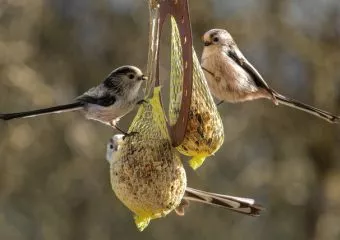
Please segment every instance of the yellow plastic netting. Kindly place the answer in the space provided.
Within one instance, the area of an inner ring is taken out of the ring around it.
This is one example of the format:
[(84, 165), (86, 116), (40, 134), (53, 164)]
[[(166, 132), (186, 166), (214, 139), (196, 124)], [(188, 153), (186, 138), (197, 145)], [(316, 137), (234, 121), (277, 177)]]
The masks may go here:
[[(143, 230), (152, 219), (165, 216), (179, 205), (184, 194), (186, 186), (186, 175), (182, 164), (176, 150), (172, 146), (166, 123), (164, 112), (160, 103), (160, 86), (154, 89), (153, 98), (142, 104), (128, 131), (138, 133), (126, 137), (116, 160), (111, 166), (111, 184), (116, 195), (135, 215), (135, 221), (139, 230)], [(188, 121), (184, 141), (176, 148), (183, 154), (194, 157), (190, 160), (190, 165), (195, 169), (201, 165), (206, 157), (211, 155), (219, 149), (223, 142), (223, 125), (209, 90), (203, 73), (196, 55), (193, 50), (193, 89)], [(171, 125), (175, 124), (179, 115), (182, 98), (183, 75), (181, 46), (179, 34), (175, 20), (172, 17), (171, 70), (169, 121)], [(149, 1), (150, 13), (150, 24), (148, 74), (149, 79), (146, 85), (145, 92), (147, 97), (152, 91), (152, 87), (156, 79), (155, 73), (159, 43), (159, 15), (158, 6)]]
[(160, 35), (159, 26), (159, 19), (160, 15), (158, 1), (156, 0), (149, 0), (149, 36), (148, 61), (147, 72), (148, 80), (146, 83), (145, 89), (144, 90), (145, 96), (149, 96), (152, 91), (152, 88), (156, 80), (156, 75), (155, 77), (156, 72), (157, 62), (157, 57), (159, 45), (159, 33)]
[(159, 101), (160, 87), (154, 89), (154, 97), (147, 102), (141, 105), (137, 114), (129, 129), (130, 132), (137, 132), (134, 135), (125, 137), (117, 160), (111, 166), (111, 185), (116, 195), (123, 203), (127, 207), (135, 214), (135, 223), (141, 232), (149, 223), (153, 219), (165, 216), (179, 205), (184, 194), (186, 186), (186, 174), (178, 154), (171, 144), (167, 130), (163, 111)]
[[(187, 128), (183, 143), (177, 147), (178, 151), (185, 155), (194, 157), (189, 161), (190, 165), (193, 169), (197, 169), (204, 162), (205, 158), (215, 153), (220, 147), (224, 140), (224, 133), (222, 121), (218, 112), (215, 104), (209, 90), (204, 74), (201, 68), (194, 49), (193, 50), (193, 87), (192, 96)], [(170, 86), (170, 96), (169, 119), (170, 125), (174, 125), (178, 118), (181, 105), (182, 93), (182, 81), (183, 77), (182, 56), (182, 48), (179, 33), (175, 19), (171, 17), (172, 34), (171, 45), (171, 73), (170, 77), (171, 81)]]

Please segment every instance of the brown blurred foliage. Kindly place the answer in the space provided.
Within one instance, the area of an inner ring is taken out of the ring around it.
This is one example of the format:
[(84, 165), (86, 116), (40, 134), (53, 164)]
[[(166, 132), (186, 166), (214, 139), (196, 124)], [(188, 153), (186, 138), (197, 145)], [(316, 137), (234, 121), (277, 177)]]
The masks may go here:
[[(242, 216), (220, 209), (192, 204), (184, 217), (173, 215), (153, 222), (142, 234), (137, 231), (130, 212), (116, 199), (110, 188), (108, 165), (104, 159), (106, 141), (115, 132), (96, 122), (88, 121), (78, 112), (0, 123), (0, 239), (149, 239), (340, 239), (340, 126), (330, 124), (307, 114), (281, 106), (276, 107), (268, 100), (239, 104), (225, 104), (219, 107), (224, 123), (226, 137), (223, 147), (196, 172), (188, 169), (189, 185), (200, 189), (254, 198), (268, 208), (262, 217), (254, 218)], [(21, 111), (71, 102), (74, 97), (100, 82), (112, 69), (124, 64), (131, 64), (146, 69), (148, 29), (148, 11), (146, 1), (130, 0), (0, 0), (0, 112)], [(336, 0), (323, 1), (313, 0), (227, 0), (190, 0), (194, 45), (199, 56), (203, 47), (199, 37), (210, 28), (226, 28), (231, 32), (245, 55), (258, 69), (270, 85), (281, 93), (332, 112), (340, 113), (340, 2)], [(120, 127), (127, 128), (134, 115), (130, 114), (121, 121)], [(163, 80), (168, 78), (168, 63), (162, 61)], [(162, 47), (163, 53), (168, 48), (166, 40)]]

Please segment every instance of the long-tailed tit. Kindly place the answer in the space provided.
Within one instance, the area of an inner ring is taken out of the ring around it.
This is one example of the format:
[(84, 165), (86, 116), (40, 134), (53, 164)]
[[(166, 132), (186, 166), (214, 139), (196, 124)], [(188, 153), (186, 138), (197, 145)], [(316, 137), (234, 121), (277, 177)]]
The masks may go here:
[(74, 103), (36, 110), (24, 112), (1, 114), (0, 112), (0, 119), (7, 120), (18, 118), (22, 118), (33, 117), (53, 113), (57, 113), (80, 110), (84, 112), (87, 119), (95, 120), (114, 127), (121, 131), (116, 125), (120, 118), (121, 117), (133, 110), (136, 104), (142, 101), (140, 95), (139, 95), (142, 82), (147, 79), (139, 68), (132, 66), (122, 66), (112, 71), (104, 80), (104, 81), (97, 86), (90, 89), (88, 91), (76, 98)]
[[(261, 212), (264, 208), (256, 203), (253, 199), (237, 197), (208, 192), (203, 191), (188, 187), (187, 187), (183, 198), (181, 204), (174, 210), (178, 215), (183, 216), (185, 212), (185, 209), (190, 202), (195, 202), (221, 207), (240, 213), (252, 216), (259, 216)], [(121, 145), (124, 143), (124, 134), (116, 134), (111, 138), (107, 144), (106, 160), (112, 165), (119, 158), (120, 150)]]
[(257, 99), (264, 98), (272, 100), (276, 105), (280, 103), (312, 114), (332, 123), (338, 123), (340, 118), (330, 113), (286, 97), (278, 93), (269, 87), (257, 70), (251, 65), (241, 52), (230, 34), (226, 30), (220, 29), (213, 29), (206, 32), (202, 38), (205, 46), (203, 52), (201, 62), (202, 69), (204, 70), (208, 85), (213, 95), (220, 100), (234, 103), (254, 100)]

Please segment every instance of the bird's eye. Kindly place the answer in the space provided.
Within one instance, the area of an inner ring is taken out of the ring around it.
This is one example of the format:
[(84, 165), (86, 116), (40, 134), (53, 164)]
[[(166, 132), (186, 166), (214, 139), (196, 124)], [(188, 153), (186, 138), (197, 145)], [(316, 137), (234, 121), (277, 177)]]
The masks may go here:
[(131, 79), (135, 78), (134, 77), (134, 74), (128, 74), (128, 78)]
[(110, 145), (110, 149), (113, 149), (113, 145), (111, 143)]
[(218, 37), (214, 37), (213, 40), (213, 42), (218, 42), (219, 40), (219, 38)]

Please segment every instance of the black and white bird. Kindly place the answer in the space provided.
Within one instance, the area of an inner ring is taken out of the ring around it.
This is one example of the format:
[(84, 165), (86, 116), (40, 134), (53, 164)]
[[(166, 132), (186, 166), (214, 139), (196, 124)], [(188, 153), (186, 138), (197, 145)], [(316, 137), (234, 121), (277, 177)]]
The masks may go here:
[[(186, 187), (185, 193), (183, 198), (179, 206), (174, 210), (178, 215), (183, 216), (185, 212), (185, 208), (188, 206), (189, 202), (196, 202), (224, 208), (240, 213), (252, 216), (259, 216), (261, 211), (265, 209), (262, 206), (256, 203), (254, 199), (238, 197), (221, 194), (214, 193), (203, 191), (188, 187)], [(107, 144), (106, 160), (110, 163), (111, 167), (115, 165), (113, 164), (120, 159), (120, 150), (123, 143), (124, 145), (124, 139), (125, 135), (121, 134), (116, 134), (111, 138)]]
[(276, 105), (281, 104), (304, 111), (321, 118), (332, 123), (339, 123), (340, 117), (290, 98), (283, 96), (271, 88), (269, 86), (252, 64), (250, 64), (239, 49), (229, 32), (222, 29), (213, 29), (208, 31), (203, 35), (202, 39), (204, 43), (204, 47), (201, 60), (201, 65), (206, 77), (209, 88), (212, 94), (221, 101), (225, 101), (234, 103), (254, 100), (263, 98), (272, 100)]
[(139, 103), (143, 101), (140, 95), (140, 89), (143, 81), (147, 79), (147, 78), (138, 67), (130, 66), (122, 66), (112, 71), (104, 80), (104, 81), (97, 86), (90, 89), (75, 99), (74, 103), (56, 106), (48, 108), (30, 111), (4, 114), (0, 113), (0, 119), (5, 120), (9, 120), (19, 118), (23, 118), (34, 117), (47, 114), (55, 113), (59, 113), (79, 110), (84, 112), (86, 118), (98, 121), (116, 128), (121, 131), (116, 125), (120, 118), (130, 112)]

